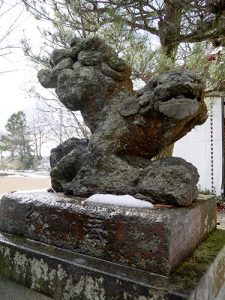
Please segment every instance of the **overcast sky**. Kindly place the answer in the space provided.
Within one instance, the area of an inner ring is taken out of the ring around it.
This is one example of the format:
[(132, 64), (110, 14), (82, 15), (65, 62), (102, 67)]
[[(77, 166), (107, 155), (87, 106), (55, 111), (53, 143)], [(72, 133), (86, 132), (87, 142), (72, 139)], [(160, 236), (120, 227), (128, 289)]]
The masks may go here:
[[(31, 41), (31, 45), (35, 47), (41, 42), (39, 33), (37, 29), (37, 22), (25, 9), (19, 0), (19, 4), (16, 5), (17, 1), (15, 0), (7, 0), (2, 8), (0, 8), (0, 89), (1, 93), (0, 98), (0, 131), (5, 125), (7, 120), (11, 114), (20, 110), (29, 111), (34, 106), (35, 100), (30, 98), (26, 93), (29, 89), (29, 87), (37, 82), (36, 75), (37, 71), (33, 68), (29, 62), (25, 57), (21, 48), (20, 42), (25, 34)], [(12, 48), (10, 54), (7, 54), (7, 49), (1, 49), (7, 45), (15, 46), (18, 48)], [(12, 31), (2, 42), (1, 40), (11, 27)], [(15, 6), (6, 12), (13, 4)]]

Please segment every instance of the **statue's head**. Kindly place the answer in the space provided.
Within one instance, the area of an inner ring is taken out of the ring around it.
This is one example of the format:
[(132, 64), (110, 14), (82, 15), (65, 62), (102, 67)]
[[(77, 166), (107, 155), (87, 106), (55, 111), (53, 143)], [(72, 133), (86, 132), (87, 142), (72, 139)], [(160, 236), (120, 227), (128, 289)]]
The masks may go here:
[(56, 92), (61, 102), (68, 108), (73, 111), (80, 110), (88, 127), (93, 131), (98, 121), (97, 117), (105, 104), (117, 93), (123, 89), (132, 90), (132, 83), (130, 79), (131, 70), (122, 59), (120, 59), (113, 49), (107, 45), (103, 40), (97, 37), (85, 39), (74, 38), (71, 43), (71, 48), (54, 50), (49, 61), (53, 69), (41, 70), (38, 74), (38, 78), (41, 84), (47, 88), (56, 88)]

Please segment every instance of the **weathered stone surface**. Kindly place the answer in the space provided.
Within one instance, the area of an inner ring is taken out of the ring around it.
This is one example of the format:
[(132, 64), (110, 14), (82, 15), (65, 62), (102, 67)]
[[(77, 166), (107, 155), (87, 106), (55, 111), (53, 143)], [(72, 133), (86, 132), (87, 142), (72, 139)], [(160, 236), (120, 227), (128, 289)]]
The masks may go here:
[[(174, 181), (162, 180), (163, 172), (159, 171), (160, 183), (157, 187), (164, 185), (162, 193), (153, 188), (155, 181), (151, 172), (147, 173), (147, 166), (152, 164), (151, 159), (174, 142), (182, 137), (196, 125), (202, 124), (206, 120), (207, 112), (203, 97), (204, 86), (200, 78), (190, 70), (174, 70), (149, 81), (143, 89), (137, 92), (133, 91), (132, 83), (130, 77), (131, 71), (129, 66), (107, 45), (100, 38), (72, 39), (72, 48), (55, 50), (52, 55), (51, 60), (54, 66), (53, 74), (46, 71), (44, 80), (39, 81), (44, 85), (55, 77), (56, 92), (62, 103), (71, 110), (80, 110), (86, 124), (92, 133), (88, 147), (89, 156), (82, 159), (79, 169), (73, 167), (79, 156), (76, 150), (57, 166), (57, 172), (52, 169), (53, 183), (58, 182), (56, 189), (79, 196), (86, 196), (98, 192), (119, 194), (142, 194), (146, 200), (166, 202), (183, 206), (190, 205), (196, 197), (196, 180), (198, 176), (196, 169), (192, 169), (184, 179), (177, 176), (173, 176)], [(189, 164), (182, 161), (183, 168), (178, 164), (177, 169), (190, 170)], [(65, 167), (71, 175), (63, 181), (61, 174), (66, 174)], [(57, 76), (53, 76), (56, 68), (60, 69)], [(69, 66), (73, 68), (68, 70), (68, 64), (64, 64), (65, 60), (69, 60)], [(173, 191), (173, 201), (167, 191)], [(180, 192), (178, 186), (182, 186), (184, 191)], [(159, 163), (159, 168), (164, 163)], [(178, 162), (175, 158), (173, 163)], [(145, 191), (140, 192), (140, 188)]]
[(68, 57), (69, 58), (66, 58), (62, 60), (52, 69), (51, 76), (53, 78), (57, 78), (63, 69), (72, 69), (73, 63), (74, 65), (74, 62), (72, 58)]
[(113, 95), (114, 91), (118, 86), (111, 77), (105, 76), (103, 78), (101, 70), (92, 66), (84, 66), (78, 62), (73, 65), (73, 70), (66, 69), (61, 72), (57, 82), (57, 88), (56, 92), (63, 104), (68, 108), (72, 110), (81, 110), (85, 122), (92, 132), (94, 131), (102, 117), (100, 114), (105, 102), (105, 93)]
[(55, 148), (51, 150), (50, 160), (51, 172), (51, 181), (53, 190), (57, 192), (62, 192), (63, 190), (62, 184), (66, 184), (67, 182), (71, 182), (72, 180), (77, 174), (79, 170), (83, 164), (89, 157), (89, 152), (87, 146), (89, 142), (85, 139), (70, 138), (66, 141)]
[(38, 79), (40, 83), (41, 83), (43, 87), (48, 88), (56, 88), (56, 85), (55, 78), (52, 78), (51, 75), (52, 71), (48, 69), (43, 70), (43, 69), (39, 71), (37, 77), (38, 75)]
[(155, 161), (146, 168), (146, 173), (139, 185), (138, 184), (137, 190), (140, 194), (151, 195), (151, 198), (156, 202), (161, 202), (161, 199), (166, 199), (165, 202), (176, 205), (187, 206), (191, 205), (193, 199), (197, 199), (198, 191), (196, 185), (199, 179), (198, 173), (196, 168), (191, 164), (186, 162), (184, 163), (183, 159), (171, 157), (157, 161)]
[(136, 97), (130, 97), (125, 100), (123, 105), (120, 111), (120, 112), (123, 117), (127, 117), (133, 115), (137, 115), (139, 112), (141, 107), (139, 102)]
[(70, 46), (72, 47), (75, 46), (80, 43), (80, 39), (75, 36), (75, 37), (72, 38), (70, 42)]
[(83, 147), (84, 149), (88, 144), (88, 140), (84, 139), (71, 138), (67, 140), (51, 150), (50, 160), (50, 164), (51, 168), (54, 168), (61, 159), (68, 154), (73, 150), (76, 148), (78, 150), (83, 151)]
[[(78, 171), (71, 182), (62, 181), (63, 190), (68, 194), (72, 194), (84, 197), (97, 193), (128, 194), (153, 203), (165, 203), (173, 205), (186, 206), (191, 205), (192, 201), (197, 198), (198, 191), (196, 185), (198, 181), (199, 177), (197, 170), (194, 166), (182, 159), (173, 157), (149, 163), (149, 161), (139, 159), (130, 163), (128, 157), (128, 161), (115, 157), (110, 157), (106, 160), (99, 160), (97, 166), (93, 162), (90, 158), (91, 154), (86, 151), (87, 155), (82, 160), (82, 164), (81, 171)], [(72, 165), (72, 157), (67, 155), (67, 159), (71, 158), (71, 167)], [(67, 161), (68, 172), (70, 163)], [(93, 170), (89, 174), (89, 168)]]
[(102, 62), (102, 53), (98, 51), (80, 51), (78, 57), (78, 61), (84, 65), (89, 66), (97, 65), (98, 64)]
[(117, 55), (111, 55), (108, 61), (108, 65), (113, 69), (116, 71), (121, 72), (125, 72), (129, 75), (131, 75), (131, 70), (129, 66), (127, 66), (127, 65), (123, 59), (117, 57)]
[(32, 289), (42, 293), (56, 300), (88, 300), (92, 299), (109, 300), (131, 299), (138, 300), (224, 300), (225, 284), (224, 278), (225, 266), (225, 231), (216, 231), (197, 248), (192, 257), (183, 264), (179, 269), (169, 276), (163, 276), (111, 263), (104, 260), (98, 259), (64, 250), (22, 238), (6, 234), (0, 234), (0, 275), (24, 285)]
[(50, 63), (54, 66), (55, 66), (61, 61), (64, 59), (69, 58), (69, 57), (72, 58), (76, 59), (78, 54), (78, 51), (74, 51), (74, 48), (68, 48), (66, 49), (55, 49), (52, 54), (50, 58)]
[(196, 247), (216, 226), (216, 200), (211, 198), (200, 199), (189, 208), (156, 208), (152, 209), (94, 205), (89, 203), (85, 203), (85, 199), (75, 198), (53, 193), (17, 193), (6, 195), (2, 198), (0, 205), (0, 230), (56, 246), (121, 264), (161, 274), (168, 274), (175, 269), (193, 252)]
[(126, 80), (127, 76), (127, 74), (122, 72), (120, 72), (113, 70), (110, 66), (105, 63), (101, 63), (101, 69), (104, 74), (112, 78), (117, 81), (122, 81)]

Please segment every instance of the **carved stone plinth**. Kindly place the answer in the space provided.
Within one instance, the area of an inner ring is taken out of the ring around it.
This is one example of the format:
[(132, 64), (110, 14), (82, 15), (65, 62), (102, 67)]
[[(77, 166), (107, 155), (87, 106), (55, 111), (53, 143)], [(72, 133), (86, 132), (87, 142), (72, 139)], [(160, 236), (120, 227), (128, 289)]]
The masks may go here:
[(5, 195), (0, 202), (0, 230), (12, 234), (21, 236), (87, 255), (128, 266), (164, 275), (168, 275), (182, 263), (186, 258), (190, 256), (200, 242), (206, 238), (208, 234), (216, 228), (216, 201), (212, 198), (200, 198), (191, 207), (185, 208), (174, 207), (170, 208), (134, 208), (114, 206), (102, 206), (85, 203), (84, 199), (73, 197), (67, 197), (61, 194), (43, 192), (41, 193), (17, 193)]
[(136, 300), (225, 300), (225, 284), (224, 280), (225, 266), (225, 231), (217, 230), (212, 233), (195, 251), (192, 256), (171, 275), (167, 276), (163, 276), (124, 266), (91, 257), (30, 240), (13, 235), (3, 234), (0, 233), (0, 275), (10, 280), (14, 281), (46, 295), (56, 300), (89, 300), (93, 299), (106, 300), (119, 300), (123, 299)]

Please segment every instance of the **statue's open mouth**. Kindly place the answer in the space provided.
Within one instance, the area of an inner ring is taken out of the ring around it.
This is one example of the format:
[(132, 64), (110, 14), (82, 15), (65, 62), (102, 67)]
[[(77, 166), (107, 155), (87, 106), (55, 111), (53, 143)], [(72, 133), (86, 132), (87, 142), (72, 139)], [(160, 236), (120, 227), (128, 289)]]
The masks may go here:
[(176, 120), (181, 120), (186, 118), (189, 117), (195, 116), (198, 112), (199, 108), (199, 104), (196, 98), (192, 99), (186, 97), (182, 98), (178, 97), (180, 98), (173, 98), (165, 102), (158, 102), (154, 107), (155, 111), (157, 111), (165, 115), (166, 117), (175, 119)]
[(184, 99), (184, 98), (192, 100), (196, 99), (197, 96), (196, 93), (192, 92), (188, 91), (190, 92), (179, 92), (179, 90), (174, 90), (176, 91), (172, 91), (172, 93), (167, 97), (161, 99), (161, 102), (165, 102), (170, 100), (171, 99)]

